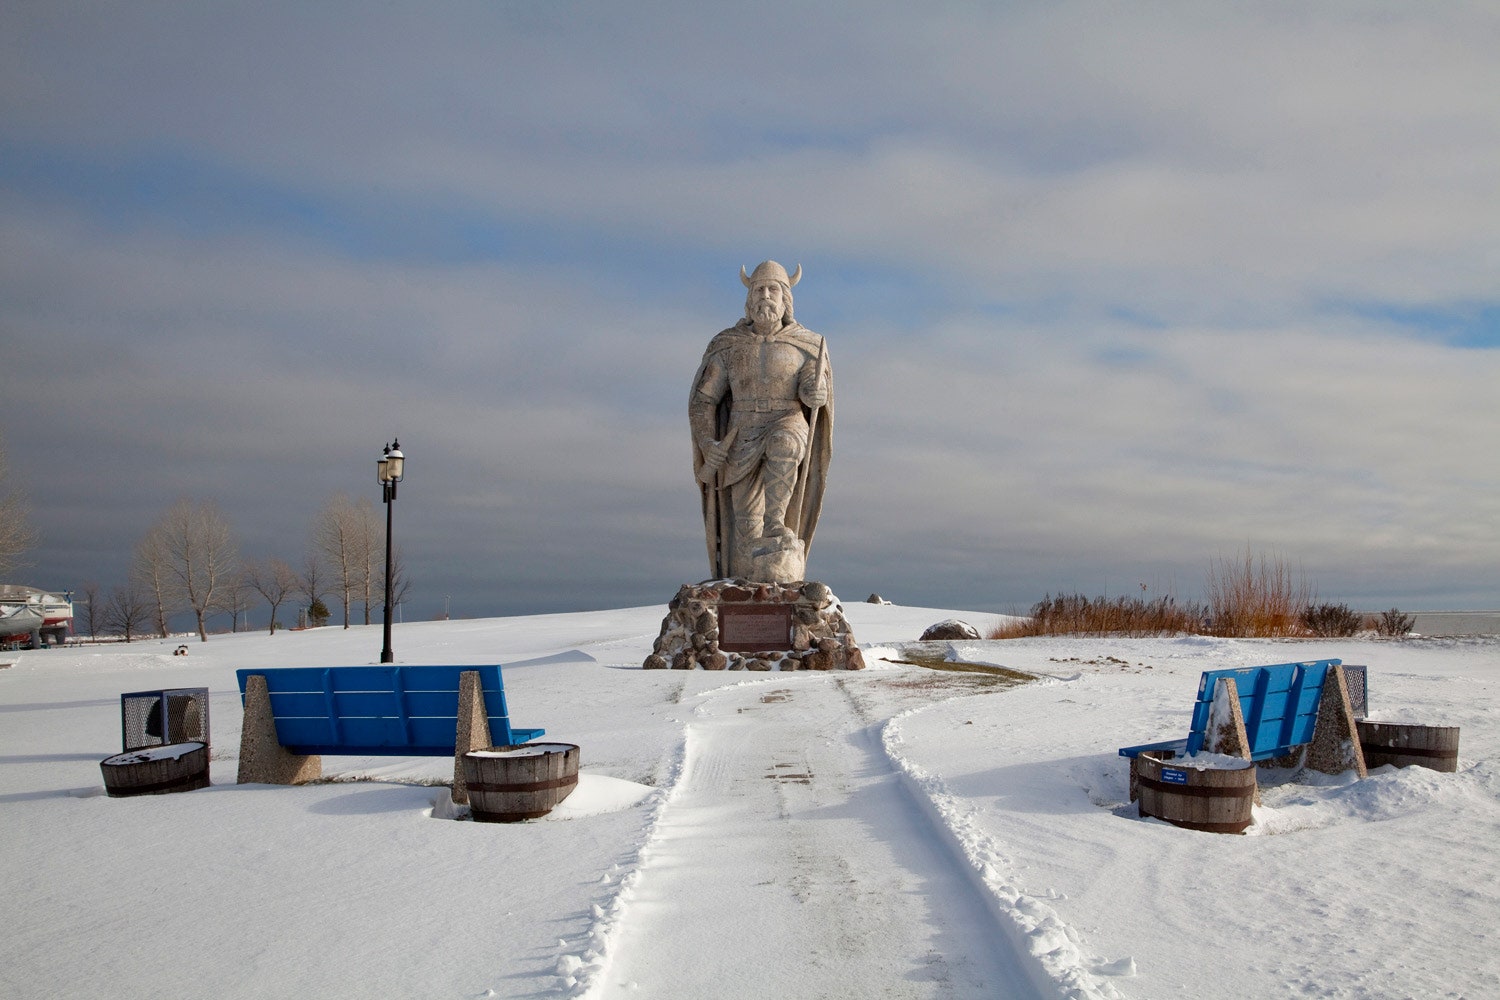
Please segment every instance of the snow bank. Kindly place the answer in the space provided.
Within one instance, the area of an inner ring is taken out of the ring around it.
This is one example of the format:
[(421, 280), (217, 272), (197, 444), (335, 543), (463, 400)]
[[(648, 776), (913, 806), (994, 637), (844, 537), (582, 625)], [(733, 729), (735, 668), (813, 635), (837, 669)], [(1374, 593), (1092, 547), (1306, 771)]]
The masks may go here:
[[(1500, 996), (1500, 956), (1488, 937), (1500, 900), (1492, 845), (1500, 840), (1500, 780), (1493, 765), (1500, 700), (1500, 645), (1496, 640), (1280, 642), (1214, 639), (1030, 639), (952, 644), (952, 658), (1031, 673), (1042, 680), (1006, 690), (984, 677), (881, 662), (934, 622), (967, 612), (846, 604), (872, 669), (837, 677), (640, 671), (663, 609), (397, 626), (394, 645), (401, 663), (504, 663), (512, 717), (582, 749), (579, 787), (545, 820), (509, 825), (468, 823), (443, 789), (451, 759), (325, 758), (329, 783), (293, 788), (234, 785), (240, 714), (235, 668), (372, 662), (381, 644), (378, 628), (217, 637), (173, 658), (174, 641), (20, 653), (0, 676), (0, 856), (7, 874), (0, 956), (0, 997), (69, 995), (275, 997), (312, 995), (613, 997), (630, 992), (614, 973), (639, 964), (641, 935), (671, 914), (654, 901), (691, 814), (693, 838), (715, 836), (712, 810), (681, 798), (685, 774), (705, 775), (729, 734), (780, 733), (765, 753), (794, 767), (745, 779), (744, 790), (787, 804), (757, 819), (803, 846), (783, 885), (750, 885), (757, 869), (726, 854), (712, 884), (728, 917), (743, 894), (841, 886), (837, 845), (819, 839), (845, 822), (888, 855), (890, 877), (927, 905), (931, 954), (891, 955), (880, 973), (754, 926), (716, 937), (714, 949), (746, 968), (767, 968), (804, 995), (1218, 998), (1229, 981), (1241, 996)], [(1458, 774), (1378, 768), (1362, 783), (1344, 777), (1265, 785), (1248, 837), (1201, 835), (1137, 816), (1117, 748), (1182, 735), (1202, 670), (1330, 656), (1369, 666), (1371, 718), (1462, 727)], [(111, 800), (102, 794), (99, 761), (120, 752), (119, 694), (148, 687), (210, 688), (213, 788), (176, 795)], [(968, 937), (939, 922), (968, 884), (991, 911), (969, 931), (994, 936), (980, 951), (1014, 951), (1025, 959), (1016, 981), (981, 985)], [(857, 936), (889, 916), (865, 910), (855, 884), (829, 923)], [(951, 871), (925, 853), (921, 878), (903, 872), (927, 837), (947, 845)], [(865, 742), (908, 789), (904, 799), (888, 798)], [(809, 708), (842, 700), (852, 721), (830, 729)], [(716, 996), (754, 996), (749, 978), (725, 977)], [(924, 899), (940, 883), (953, 898)]]

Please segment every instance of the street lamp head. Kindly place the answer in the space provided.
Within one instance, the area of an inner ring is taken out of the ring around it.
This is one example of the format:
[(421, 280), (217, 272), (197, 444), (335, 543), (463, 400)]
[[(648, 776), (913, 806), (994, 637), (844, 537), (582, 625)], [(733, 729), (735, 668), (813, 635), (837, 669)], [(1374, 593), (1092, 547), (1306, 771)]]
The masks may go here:
[(397, 438), (387, 450), (385, 458), (387, 463), (386, 468), (387, 477), (390, 482), (401, 482), (404, 477), (404, 455), (400, 448), (399, 440)]
[(387, 444), (377, 464), (377, 478), (380, 483), (385, 484), (397, 483), (402, 481), (404, 477), (404, 455), (400, 449), (399, 440), (395, 440), (394, 444)]

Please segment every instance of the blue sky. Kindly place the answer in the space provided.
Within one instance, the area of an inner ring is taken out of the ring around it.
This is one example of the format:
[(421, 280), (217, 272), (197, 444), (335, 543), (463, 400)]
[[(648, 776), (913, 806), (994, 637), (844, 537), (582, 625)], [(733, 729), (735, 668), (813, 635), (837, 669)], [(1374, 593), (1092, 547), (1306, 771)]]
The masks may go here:
[(384, 441), (399, 435), (411, 461), (396, 528), (416, 584), (409, 616), (498, 614), (657, 603), (708, 572), (687, 450), (686, 390), (705, 343), (743, 311), (739, 265), (803, 263), (797, 317), (828, 338), (839, 404), (830, 490), (809, 570), (849, 600), (877, 591), (904, 604), (1022, 611), (1047, 591), (1200, 593), (1211, 558), (1252, 548), (1300, 565), (1323, 598), (1366, 608), (1500, 607), (1500, 416), (1492, 399), (1500, 377), (1500, 241), (1492, 222), (1500, 184), (1500, 14), (1490, 4), (828, 4), (726, 8), (700, 4), (448, 4), (412, 6), (10, 5), (0, 12), (0, 338), (8, 347), (0, 433), (43, 536), (24, 579), (54, 588), (121, 581), (140, 533), (180, 495), (217, 501), (250, 555), (300, 559), (312, 515), (334, 491), (378, 497), (370, 467)]

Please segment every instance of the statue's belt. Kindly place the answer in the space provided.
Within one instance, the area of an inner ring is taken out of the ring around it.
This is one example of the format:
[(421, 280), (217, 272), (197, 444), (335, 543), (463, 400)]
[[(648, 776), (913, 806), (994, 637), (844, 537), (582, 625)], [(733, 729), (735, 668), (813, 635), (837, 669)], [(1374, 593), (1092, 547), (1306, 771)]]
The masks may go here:
[(742, 399), (737, 398), (733, 400), (731, 408), (732, 412), (754, 412), (763, 413), (789, 411), (800, 408), (801, 404), (799, 399), (770, 399), (764, 398)]

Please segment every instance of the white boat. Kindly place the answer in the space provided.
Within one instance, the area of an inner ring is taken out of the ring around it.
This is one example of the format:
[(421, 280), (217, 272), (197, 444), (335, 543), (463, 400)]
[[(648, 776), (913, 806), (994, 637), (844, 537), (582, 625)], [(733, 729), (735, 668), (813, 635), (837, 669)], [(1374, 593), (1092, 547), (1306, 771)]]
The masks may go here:
[(73, 615), (71, 593), (60, 596), (32, 587), (19, 585), (0, 585), (0, 640), (34, 636), (59, 644), (64, 641), (69, 631)]
[(45, 615), (39, 608), (25, 605), (16, 606), (0, 606), (0, 636), (8, 637), (13, 635), (28, 634), (41, 628), (45, 620)]

